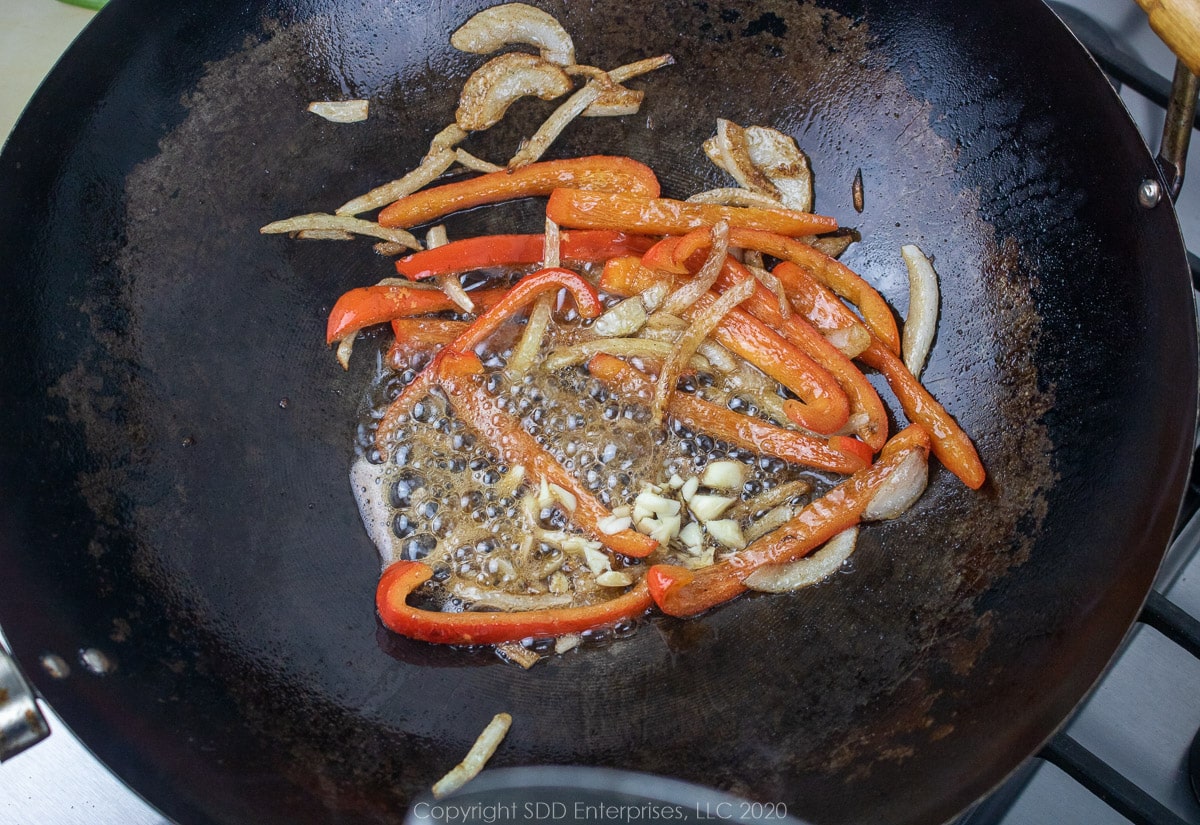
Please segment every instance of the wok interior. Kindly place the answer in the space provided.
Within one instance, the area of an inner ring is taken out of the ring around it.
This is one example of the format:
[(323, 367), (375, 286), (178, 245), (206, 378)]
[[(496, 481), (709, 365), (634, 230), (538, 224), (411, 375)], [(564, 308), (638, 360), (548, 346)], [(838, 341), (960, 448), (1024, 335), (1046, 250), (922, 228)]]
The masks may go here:
[[(720, 117), (792, 133), (814, 162), (818, 208), (863, 233), (844, 260), (878, 286), (903, 317), (907, 287), (898, 247), (914, 241), (933, 257), (942, 279), (941, 327), (923, 380), (977, 442), (991, 481), (975, 494), (937, 467), (926, 495), (904, 519), (865, 531), (850, 574), (793, 596), (744, 598), (693, 622), (654, 617), (632, 638), (518, 670), (491, 657), (415, 644), (378, 629), (372, 607), (378, 564), (347, 487), (355, 413), (383, 339), (362, 343), (347, 374), (322, 345), (325, 314), (340, 292), (391, 274), (366, 241), (338, 244), (259, 237), (256, 227), (289, 214), (327, 210), (416, 164), (433, 133), (452, 120), (457, 88), (482, 59), (450, 50), (447, 33), (483, 4), (274, 4), (259, 16), (210, 3), (137, 35), (116, 30), (123, 8), (102, 16), (41, 99), (49, 112), (108, 35), (134, 53), (105, 89), (107, 105), (76, 116), (53, 175), (20, 174), (41, 231), (12, 241), (15, 264), (5, 272), (26, 331), (5, 330), (5, 351), (36, 354), (4, 367), (4, 423), (20, 436), (4, 448), (4, 559), (17, 572), (3, 586), (3, 624), (32, 676), (38, 654), (100, 646), (119, 666), (103, 680), (84, 673), (38, 686), (97, 752), (156, 804), (181, 821), (387, 822), (459, 759), (493, 713), (507, 710), (516, 721), (493, 765), (564, 763), (641, 769), (773, 802), (816, 822), (939, 821), (971, 802), (1045, 738), (1096, 676), (1140, 603), (1174, 520), (1194, 414), (1194, 333), (1176, 228), (1169, 211), (1140, 212), (1132, 192), (1152, 165), (1099, 75), (1037, 3), (1000, 3), (968, 13), (947, 2), (840, 5), (837, 11), (780, 3), (547, 6), (575, 37), (578, 59), (605, 67), (668, 51), (678, 63), (632, 84), (648, 92), (640, 115), (574, 123), (550, 154), (624, 153), (653, 166), (670, 197), (724, 184), (699, 148)], [(553, 106), (526, 102), (468, 148), (486, 159), (505, 159)], [(450, 235), (537, 230), (540, 203), (477, 210), (448, 221)], [(333, 125), (303, 112), (309, 100), (370, 97), (373, 115), (364, 125)], [(35, 141), (28, 120), (14, 138), (6, 163)], [(862, 169), (866, 209), (852, 210), (851, 181)], [(141, 79), (169, 56), (177, 71)], [(1183, 386), (1168, 387), (1161, 365), (1170, 362)]]

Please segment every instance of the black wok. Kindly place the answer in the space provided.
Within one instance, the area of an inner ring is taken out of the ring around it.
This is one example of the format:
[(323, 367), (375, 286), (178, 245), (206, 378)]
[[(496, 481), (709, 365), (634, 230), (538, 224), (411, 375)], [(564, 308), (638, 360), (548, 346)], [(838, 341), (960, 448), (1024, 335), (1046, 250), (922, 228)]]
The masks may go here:
[[(1140, 207), (1136, 187), (1157, 174), (1149, 154), (1099, 71), (1046, 8), (1032, 0), (833, 3), (830, 13), (793, 2), (547, 4), (575, 37), (580, 59), (607, 67), (669, 50), (678, 64), (633, 84), (648, 90), (641, 115), (573, 124), (551, 154), (628, 153), (658, 169), (667, 194), (680, 196), (720, 182), (698, 149), (719, 116), (790, 131), (814, 159), (819, 208), (863, 233), (847, 259), (904, 312), (907, 293), (897, 248), (913, 241), (935, 256), (944, 284), (941, 328), (924, 381), (976, 440), (990, 479), (975, 493), (937, 467), (925, 498), (902, 520), (866, 530), (851, 575), (791, 597), (743, 598), (690, 623), (657, 617), (631, 638), (546, 662), (525, 672), (492, 659), (398, 640), (378, 627), (372, 601), (380, 567), (347, 487), (358, 403), (374, 368), (368, 341), (345, 374), (322, 344), (325, 314), (338, 293), (389, 274), (368, 243), (316, 243), (258, 236), (257, 227), (288, 214), (328, 209), (417, 163), (434, 131), (451, 121), (458, 85), (482, 60), (450, 49), (447, 33), (484, 3), (161, 2), (117, 0), (99, 14), (35, 98), (0, 159), (0, 270), (5, 294), (0, 350), (0, 622), (35, 686), (98, 755), (166, 814), (183, 823), (398, 821), (409, 801), (455, 763), (494, 712), (510, 711), (516, 722), (492, 765), (581, 764), (657, 773), (768, 802), (817, 823), (943, 821), (986, 792), (1049, 736), (1096, 679), (1141, 605), (1173, 526), (1188, 464), (1196, 412), (1196, 336), (1184, 253), (1170, 206)], [(483, 157), (503, 159), (550, 105), (527, 103), (472, 146)], [(534, 227), (538, 204), (460, 216), (450, 234)], [(364, 125), (334, 125), (302, 111), (309, 100), (368, 96), (373, 114)], [(101, 676), (77, 664), (82, 649), (99, 649), (114, 666)], [(43, 653), (68, 659), (72, 675), (54, 680), (38, 662)], [(862, 215), (851, 209), (851, 181), (861, 167), (867, 202)]]

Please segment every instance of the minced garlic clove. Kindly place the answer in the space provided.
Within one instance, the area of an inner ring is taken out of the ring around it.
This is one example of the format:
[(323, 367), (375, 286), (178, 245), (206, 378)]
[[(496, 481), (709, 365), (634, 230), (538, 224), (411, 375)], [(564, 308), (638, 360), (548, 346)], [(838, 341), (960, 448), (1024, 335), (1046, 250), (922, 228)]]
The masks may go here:
[(694, 494), (688, 502), (689, 508), (699, 521), (706, 522), (718, 519), (734, 502), (733, 498), (708, 494)]
[(741, 462), (730, 460), (721, 460), (710, 463), (706, 468), (700, 479), (700, 484), (706, 487), (717, 489), (736, 490), (741, 490), (747, 477), (747, 466)]
[(718, 542), (724, 546), (735, 550), (744, 548), (746, 543), (740, 527), (737, 521), (732, 519), (708, 521), (704, 529)]

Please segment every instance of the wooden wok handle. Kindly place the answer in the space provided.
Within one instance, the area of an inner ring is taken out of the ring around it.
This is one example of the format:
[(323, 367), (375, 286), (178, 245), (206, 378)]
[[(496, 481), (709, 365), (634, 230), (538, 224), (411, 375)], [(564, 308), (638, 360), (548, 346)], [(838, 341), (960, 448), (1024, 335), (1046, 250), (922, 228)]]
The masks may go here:
[(1137, 2), (1148, 15), (1151, 28), (1189, 69), (1194, 75), (1200, 75), (1200, 3), (1195, 0), (1137, 0)]

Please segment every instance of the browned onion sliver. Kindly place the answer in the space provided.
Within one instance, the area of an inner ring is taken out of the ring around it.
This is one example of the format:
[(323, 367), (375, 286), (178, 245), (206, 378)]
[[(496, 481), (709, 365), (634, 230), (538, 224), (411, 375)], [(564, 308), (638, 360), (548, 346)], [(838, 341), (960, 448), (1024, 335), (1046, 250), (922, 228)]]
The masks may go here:
[(778, 593), (787, 592), (813, 585), (836, 572), (855, 549), (858, 533), (858, 527), (852, 527), (833, 537), (821, 548), (809, 556), (786, 564), (765, 566), (756, 570), (744, 579), (744, 584), (752, 589), (764, 592)]

